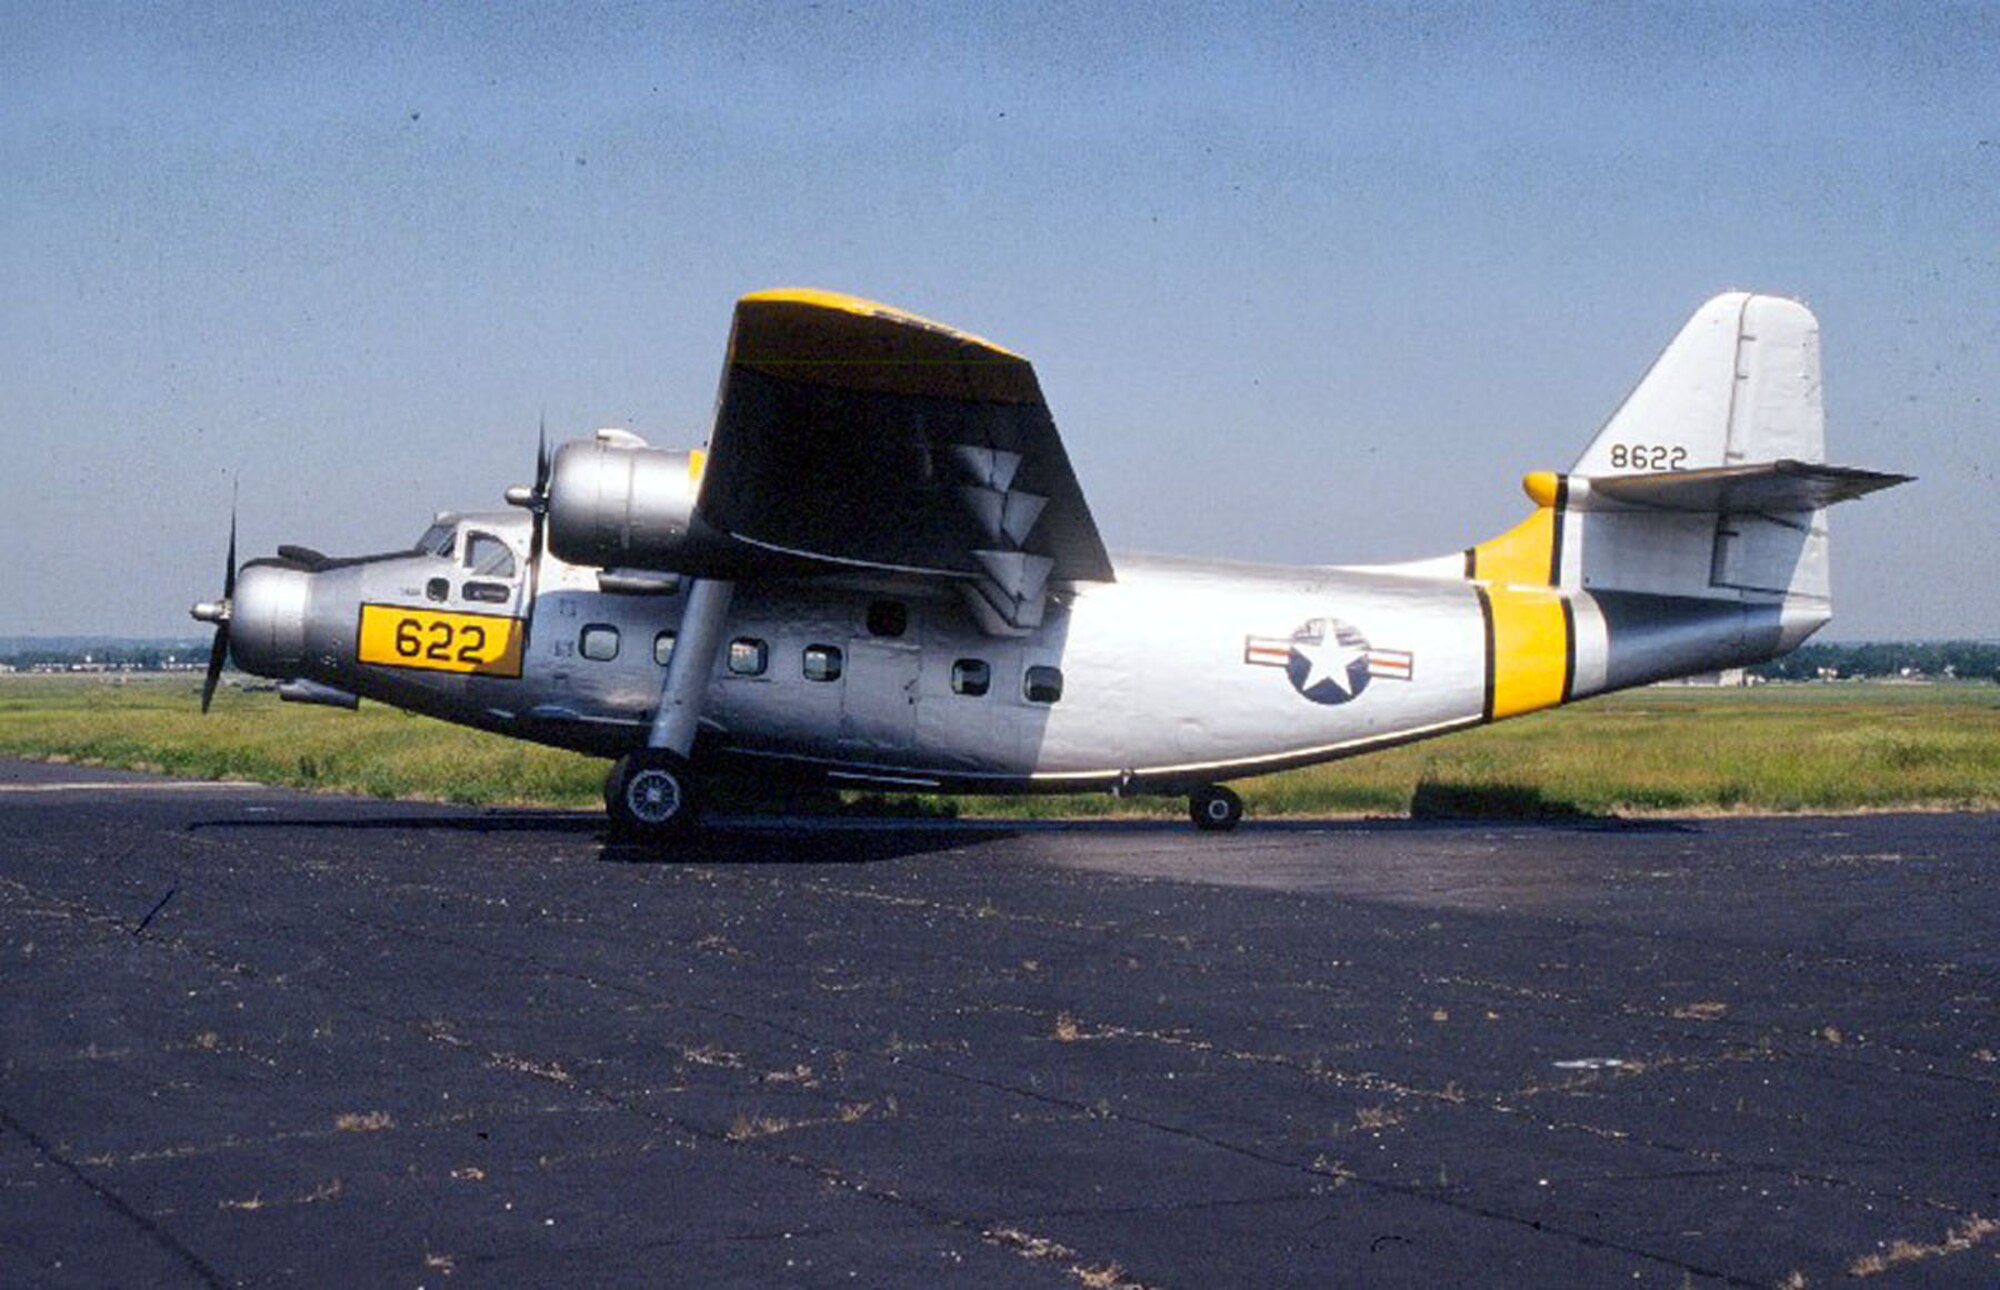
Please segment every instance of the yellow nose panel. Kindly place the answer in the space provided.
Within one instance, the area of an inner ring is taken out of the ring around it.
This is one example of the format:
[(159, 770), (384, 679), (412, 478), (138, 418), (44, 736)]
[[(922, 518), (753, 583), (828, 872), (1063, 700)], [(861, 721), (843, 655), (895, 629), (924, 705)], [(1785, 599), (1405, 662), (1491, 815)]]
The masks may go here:
[(394, 605), (363, 604), (357, 641), (357, 658), (360, 663), (415, 669), (517, 678), (521, 675), (524, 636), (522, 620), (506, 616), (435, 611)]

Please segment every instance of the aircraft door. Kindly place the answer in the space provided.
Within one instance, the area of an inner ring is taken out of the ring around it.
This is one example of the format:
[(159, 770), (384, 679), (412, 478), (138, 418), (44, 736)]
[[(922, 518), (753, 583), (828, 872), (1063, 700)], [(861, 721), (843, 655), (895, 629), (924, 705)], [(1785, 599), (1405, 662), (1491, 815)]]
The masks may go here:
[(907, 752), (914, 743), (922, 652), (915, 646), (872, 638), (855, 638), (850, 641), (842, 694), (841, 743), (854, 750), (875, 752)]

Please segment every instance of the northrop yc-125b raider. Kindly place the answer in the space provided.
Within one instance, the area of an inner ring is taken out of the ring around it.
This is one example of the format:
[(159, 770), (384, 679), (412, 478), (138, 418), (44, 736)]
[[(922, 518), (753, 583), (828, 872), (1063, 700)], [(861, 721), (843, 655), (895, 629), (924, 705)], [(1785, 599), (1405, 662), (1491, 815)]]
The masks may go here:
[(778, 289), (739, 301), (707, 448), (660, 449), (621, 429), (539, 450), (534, 485), (507, 490), (511, 512), (439, 515), (410, 550), (346, 560), (291, 546), (236, 569), (233, 521), (223, 597), (192, 612), (218, 629), (201, 700), (206, 711), (224, 663), (275, 679), (284, 698), (351, 707), (362, 697), (503, 734), (612, 758), (604, 798), (619, 833), (657, 839), (689, 827), (712, 776), (786, 774), (841, 786), (919, 792), (1059, 791), (1186, 795), (1197, 826), (1226, 830), (1243, 814), (1229, 779), (1347, 757), (1674, 676), (1760, 662), (1790, 651), (1830, 619), (1826, 508), (1907, 478), (1824, 464), (1818, 324), (1801, 303), (1733, 293), (1703, 304), (1568, 472), (1525, 476), (1532, 512), (1514, 529), (1453, 554), (1397, 565), (1284, 567), (1107, 553), (1029, 361), (990, 342), (876, 303), (828, 292)]

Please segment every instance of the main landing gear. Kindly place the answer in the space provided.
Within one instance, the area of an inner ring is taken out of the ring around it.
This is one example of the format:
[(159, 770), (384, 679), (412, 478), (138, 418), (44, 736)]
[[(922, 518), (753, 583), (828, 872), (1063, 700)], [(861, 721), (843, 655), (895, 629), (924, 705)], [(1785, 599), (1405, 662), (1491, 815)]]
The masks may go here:
[(1241, 798), (1230, 789), (1220, 786), (1208, 786), (1196, 790), (1189, 796), (1189, 809), (1191, 818), (1196, 827), (1204, 831), (1227, 831), (1232, 829), (1242, 820), (1244, 809)]
[(698, 803), (695, 778), (690, 763), (706, 689), (721, 650), (725, 625), (733, 594), (732, 582), (701, 578), (692, 582), (646, 747), (631, 752), (613, 764), (604, 789), (607, 810), (615, 834), (635, 842), (661, 842), (685, 833), (696, 821)]

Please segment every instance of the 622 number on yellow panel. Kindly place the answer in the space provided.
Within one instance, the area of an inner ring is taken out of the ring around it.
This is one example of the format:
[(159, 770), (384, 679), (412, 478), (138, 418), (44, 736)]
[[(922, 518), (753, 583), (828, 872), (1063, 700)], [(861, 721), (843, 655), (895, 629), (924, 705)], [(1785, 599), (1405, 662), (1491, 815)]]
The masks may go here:
[(504, 616), (434, 611), (398, 606), (366, 604), (361, 607), (357, 654), (360, 663), (516, 678), (522, 676), (523, 620)]

